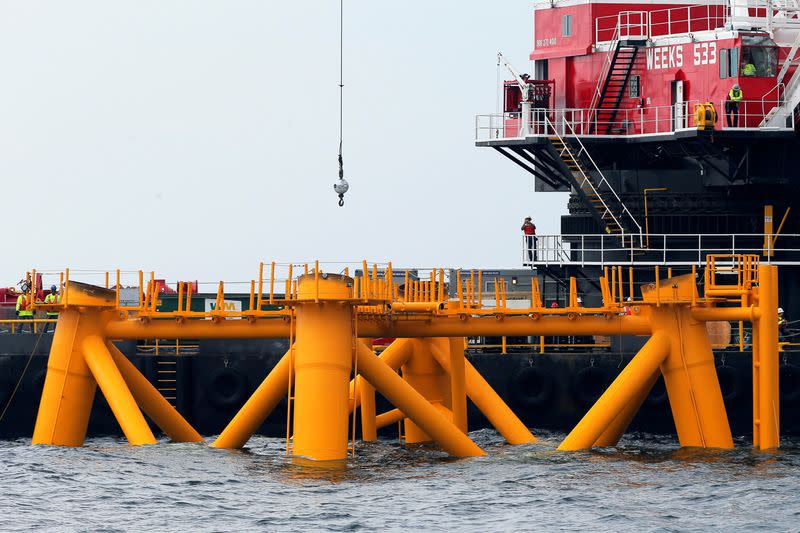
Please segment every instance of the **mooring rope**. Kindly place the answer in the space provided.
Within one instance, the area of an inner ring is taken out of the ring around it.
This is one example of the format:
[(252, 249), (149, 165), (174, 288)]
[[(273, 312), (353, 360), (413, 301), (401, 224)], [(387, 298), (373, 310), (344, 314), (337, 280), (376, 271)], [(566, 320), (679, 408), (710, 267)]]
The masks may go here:
[(20, 376), (3, 410), (0, 414), (0, 421), (1, 423), (12, 402), (24, 378), (37, 349), (41, 338), (46, 328), (46, 324), (43, 324), (42, 330), (40, 331), (33, 348), (28, 358)]

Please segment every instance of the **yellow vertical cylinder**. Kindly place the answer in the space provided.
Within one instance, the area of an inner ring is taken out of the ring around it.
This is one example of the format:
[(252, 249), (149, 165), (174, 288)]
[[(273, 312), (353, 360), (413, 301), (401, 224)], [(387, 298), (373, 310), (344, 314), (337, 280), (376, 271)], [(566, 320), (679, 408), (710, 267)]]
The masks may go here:
[[(472, 401), (509, 444), (524, 444), (536, 442), (536, 438), (473, 366), (464, 358), (466, 393)], [(450, 372), (450, 361), (449, 354), (434, 346), (432, 352), (436, 360), (446, 371)]]
[(773, 255), (772, 246), (773, 233), (774, 229), (773, 206), (771, 205), (764, 205), (764, 232), (763, 255), (766, 257), (770, 257)]
[(753, 411), (753, 447), (760, 448), (760, 379), (760, 363), (759, 348), (760, 342), (759, 333), (759, 322), (752, 323), (751, 339), (752, 361)]
[(155, 444), (156, 441), (149, 427), (111, 356), (102, 338), (96, 335), (88, 335), (81, 344), (85, 360), (108, 402), (110, 407), (130, 444), (134, 445)]
[(401, 378), (390, 368), (376, 357), (372, 351), (363, 346), (358, 345), (358, 364), (359, 372), (384, 396), (407, 416), (447, 452), (452, 455), (461, 457), (478, 456), (486, 455), (485, 452), (456, 427), (418, 392)]
[(763, 450), (778, 448), (780, 444), (780, 430), (779, 417), (780, 413), (779, 392), (779, 358), (778, 319), (777, 313), (778, 303), (778, 274), (776, 266), (761, 264), (759, 268), (759, 305), (761, 312), (758, 321), (759, 365), (759, 447)]
[(177, 411), (121, 352), (113, 343), (107, 342), (106, 344), (116, 366), (136, 401), (155, 424), (159, 426), (172, 441), (179, 442), (202, 442), (202, 437)]
[(466, 396), (464, 338), (460, 337), (448, 338), (450, 361), (450, 367), (449, 371), (451, 396), (451, 407), (453, 415), (453, 421), (456, 426), (466, 434), (468, 430), (467, 405)]
[(359, 377), (357, 389), (361, 400), (361, 429), (363, 441), (377, 441), (377, 436), (376, 407), (375, 400), (375, 388), (365, 380)]
[[(361, 427), (362, 441), (377, 441), (376, 413), (375, 394), (375, 388), (362, 377), (358, 376), (351, 383), (351, 396), (353, 399), (353, 404), (357, 403), (355, 398), (356, 394), (359, 398), (361, 421)], [(374, 352), (372, 343), (372, 339), (360, 339), (359, 342)], [(390, 276), (389, 271), (386, 276)]]
[(47, 372), (32, 439), (32, 444), (39, 444), (69, 446), (80, 446), (84, 443), (90, 414), (96, 389), (96, 383), (80, 352), (80, 341), (87, 330), (91, 331), (94, 325), (99, 328), (91, 318), (82, 317), (75, 308), (67, 308), (60, 312), (47, 364)]
[(562, 451), (571, 451), (590, 448), (601, 436), (632, 400), (638, 396), (669, 352), (670, 338), (663, 332), (657, 330), (639, 352), (628, 364), (572, 431), (561, 444), (558, 449)]
[[(450, 408), (451, 404), (450, 379), (442, 367), (436, 363), (431, 354), (432, 340), (414, 340), (413, 349), (411, 356), (402, 367), (403, 379), (432, 404), (440, 404)], [(427, 434), (412, 420), (407, 420), (405, 424), (405, 437), (407, 443), (429, 442), (432, 438)]]
[(294, 363), (295, 379), (293, 455), (319, 460), (342, 460), (347, 458), (348, 438), (349, 386), (354, 344), (351, 306), (345, 301), (350, 297), (349, 278), (329, 274), (320, 279), (318, 287), (313, 277), (301, 276), (298, 281), (296, 315), (296, 334)]

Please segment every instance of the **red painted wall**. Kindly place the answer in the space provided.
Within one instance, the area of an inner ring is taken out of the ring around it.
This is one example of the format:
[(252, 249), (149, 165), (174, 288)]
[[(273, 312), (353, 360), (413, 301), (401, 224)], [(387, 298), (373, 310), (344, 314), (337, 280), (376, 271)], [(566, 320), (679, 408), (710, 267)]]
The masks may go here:
[[(651, 133), (658, 113), (659, 131), (669, 128), (674, 80), (682, 80), (684, 89), (683, 101), (713, 102), (721, 118), (724, 113), (723, 102), (732, 86), (738, 82), (744, 93), (744, 99), (751, 101), (740, 106), (741, 112), (752, 114), (747, 125), (755, 127), (772, 105), (760, 103), (765, 94), (768, 100), (774, 100), (775, 77), (743, 77), (720, 79), (720, 62), (722, 50), (741, 46), (741, 39), (711, 40), (659, 47), (657, 37), (654, 45), (641, 48), (630, 76), (640, 76), (640, 98), (631, 98), (627, 86), (620, 105), (620, 109), (646, 109), (643, 113), (629, 113), (636, 132)], [(715, 6), (682, 6), (661, 4), (647, 5), (625, 4), (583, 4), (583, 5), (536, 10), (534, 48), (531, 59), (548, 61), (548, 78), (554, 81), (554, 104), (556, 108), (589, 108), (607, 57), (607, 52), (594, 52), (595, 22), (597, 18), (632, 10), (649, 11), (671, 10), (671, 32), (682, 32), (688, 28), (687, 17), (693, 17), (691, 30), (704, 30), (694, 19), (702, 14), (693, 11), (698, 8), (714, 16)], [(562, 37), (562, 15), (572, 15), (572, 36)], [(665, 14), (655, 13), (651, 20), (655, 25), (666, 19)], [(617, 24), (615, 17), (608, 20), (610, 24)], [(717, 26), (712, 17), (710, 26)]]

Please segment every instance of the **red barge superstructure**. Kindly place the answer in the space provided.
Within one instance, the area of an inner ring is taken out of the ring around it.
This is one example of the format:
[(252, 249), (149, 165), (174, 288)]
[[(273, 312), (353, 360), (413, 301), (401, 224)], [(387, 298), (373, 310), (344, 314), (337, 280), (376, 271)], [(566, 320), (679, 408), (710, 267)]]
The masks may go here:
[(782, 303), (800, 291), (796, 267), (800, 266), (800, 213), (790, 214), (798, 191), (800, 160), (796, 113), (800, 98), (800, 4), (797, 0), (655, 1), (552, 0), (533, 4), (532, 75), (520, 74), (500, 54), (498, 63), (514, 77), (501, 85), (503, 110), (476, 118), (476, 145), (495, 149), (534, 176), (535, 191), (570, 191), (569, 214), (562, 218), (560, 235), (540, 235), (533, 254), (523, 246), (523, 263), (560, 277), (570, 274), (588, 280), (606, 265), (662, 266), (678, 269), (700, 266), (706, 253), (757, 254), (764, 260), (782, 265)]

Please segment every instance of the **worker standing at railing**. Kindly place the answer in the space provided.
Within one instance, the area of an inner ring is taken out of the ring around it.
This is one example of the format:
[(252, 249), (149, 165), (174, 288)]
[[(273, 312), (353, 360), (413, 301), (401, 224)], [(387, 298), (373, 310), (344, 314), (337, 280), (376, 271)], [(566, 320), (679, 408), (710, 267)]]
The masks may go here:
[(536, 248), (537, 244), (536, 227), (532, 222), (532, 218), (530, 216), (525, 218), (521, 229), (523, 232), (525, 240), (525, 246), (527, 250), (528, 258), (531, 263), (537, 259), (537, 255)]
[(738, 127), (739, 107), (739, 102), (741, 102), (743, 98), (743, 92), (738, 84), (734, 84), (730, 90), (725, 104), (726, 118), (728, 127)]
[[(57, 291), (57, 287), (52, 284), (49, 294), (46, 295), (44, 299), (44, 303), (48, 305), (54, 305), (59, 303), (60, 298)], [(58, 311), (47, 310), (47, 318), (50, 320), (57, 320), (59, 315)], [(47, 333), (49, 331), (55, 331), (55, 322), (51, 322), (45, 324), (44, 332)]]
[[(28, 301), (27, 293), (30, 287), (26, 280), (20, 283), (21, 290), (21, 294), (18, 296), (16, 304), (16, 315), (19, 320), (28, 320), (33, 321), (34, 315), (31, 306), (32, 302)], [(19, 333), (23, 333), (25, 323), (21, 322), (17, 331)], [(32, 321), (29, 329), (32, 334), (33, 332), (33, 324)]]

